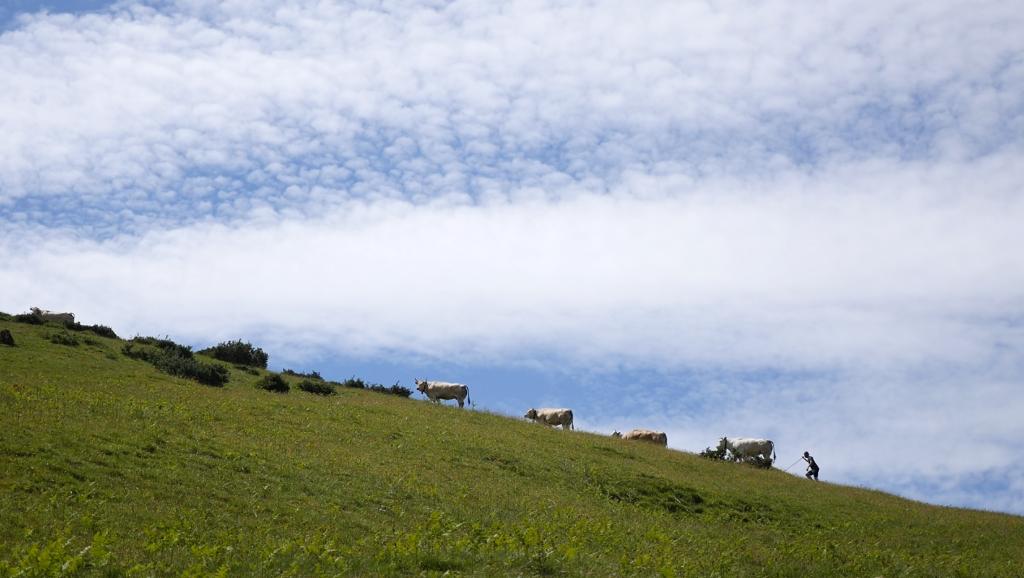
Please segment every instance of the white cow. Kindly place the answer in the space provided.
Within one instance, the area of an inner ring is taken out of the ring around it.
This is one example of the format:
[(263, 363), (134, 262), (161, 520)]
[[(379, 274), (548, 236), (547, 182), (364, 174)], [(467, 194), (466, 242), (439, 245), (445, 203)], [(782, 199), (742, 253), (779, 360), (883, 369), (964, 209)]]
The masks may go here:
[(737, 438), (723, 438), (726, 447), (732, 455), (734, 460), (739, 461), (748, 458), (760, 456), (766, 459), (775, 460), (775, 450), (773, 441), (767, 439), (735, 437)]
[(545, 424), (551, 426), (556, 426), (561, 425), (563, 429), (574, 429), (573, 422), (573, 413), (571, 409), (559, 408), (544, 408), (536, 409), (532, 408), (523, 416), (536, 422)]
[(667, 446), (667, 435), (665, 432), (643, 429), (635, 429), (625, 434), (616, 431), (611, 436), (627, 440), (638, 440), (651, 442), (663, 446)]
[(62, 323), (74, 323), (74, 314), (69, 312), (65, 313), (59, 312), (55, 312), (41, 309), (33, 306), (30, 310), (35, 315), (43, 319), (43, 321), (50, 322), (50, 321)]
[(430, 401), (438, 403), (442, 400), (456, 399), (460, 408), (464, 407), (464, 403), (468, 400), (468, 387), (464, 384), (414, 379), (414, 382), (418, 391), (426, 395)]

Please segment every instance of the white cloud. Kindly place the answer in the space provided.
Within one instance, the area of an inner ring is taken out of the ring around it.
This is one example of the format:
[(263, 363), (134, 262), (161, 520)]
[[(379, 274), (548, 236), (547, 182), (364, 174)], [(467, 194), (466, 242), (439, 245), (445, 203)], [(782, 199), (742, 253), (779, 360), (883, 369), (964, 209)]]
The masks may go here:
[[(455, 352), (486, 357), (504, 356), (518, 344), (543, 347), (584, 363), (610, 355), (666, 367), (696, 364), (787, 365), (822, 367), (977, 361), (999, 343), (1020, 347), (1018, 330), (1004, 318), (1020, 315), (1024, 272), (1014, 247), (1024, 246), (1024, 198), (1011, 193), (1017, 175), (1006, 174), (1007, 192), (992, 178), (987, 191), (966, 195), (958, 188), (987, 176), (989, 166), (969, 164), (956, 171), (892, 167), (855, 172), (848, 168), (814, 177), (798, 176), (752, 190), (708, 182), (682, 195), (645, 181), (646, 199), (615, 191), (610, 195), (576, 193), (572, 199), (417, 205), (406, 201), (352, 202), (317, 219), (282, 217), (272, 212), (241, 227), (206, 223), (92, 244), (23, 227), (5, 236), (5, 262), (24, 279), (50, 279), (49, 289), (31, 286), (7, 293), (13, 302), (47, 299), (127, 325), (153, 326), (169, 309), (180, 310), (168, 329), (205, 333), (250, 322), (313, 332), (304, 342), (321, 341), (369, 353), (397, 346), (438, 356)], [(109, 317), (105, 303), (134, 303), (131, 317)], [(1007, 174), (1008, 161), (993, 163)]]
[[(201, 1), (167, 3), (158, 11), (130, 3), (104, 16), (39, 16), (0, 37), (0, 67), (10, 88), (0, 100), (0, 121), (6, 130), (0, 153), (0, 197), (10, 200), (41, 195), (73, 195), (85, 203), (119, 202), (172, 189), (192, 192), (169, 208), (174, 221), (189, 220), (191, 212), (244, 215), (249, 208), (214, 198), (215, 193), (244, 191), (276, 207), (297, 207), (313, 214), (347, 194), (411, 198), (549, 185), (551, 179), (614, 185), (626, 170), (651, 171), (659, 162), (675, 165), (691, 176), (744, 172), (767, 173), (823, 158), (972, 155), (1006, 145), (1021, 128), (1022, 69), (1015, 23), (1023, 18), (1011, 3), (843, 4), (795, 8), (785, 3), (684, 4), (658, 1), (641, 10), (619, 3), (397, 4), (385, 11), (345, 2), (301, 2), (289, 7)], [(128, 208), (151, 216), (159, 212), (140, 204)], [(247, 185), (270, 175), (263, 189)], [(317, 196), (308, 193), (315, 185), (330, 193)], [(210, 173), (222, 177), (211, 189)]]

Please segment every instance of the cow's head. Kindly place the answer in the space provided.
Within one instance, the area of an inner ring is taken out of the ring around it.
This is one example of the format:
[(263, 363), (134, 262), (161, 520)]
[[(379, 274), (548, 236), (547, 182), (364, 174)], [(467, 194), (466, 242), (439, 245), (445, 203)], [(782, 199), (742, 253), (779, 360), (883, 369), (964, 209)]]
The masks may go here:
[(427, 391), (428, 382), (425, 380), (415, 379), (414, 377), (414, 381), (416, 388), (419, 392), (424, 393)]
[(530, 408), (523, 417), (530, 419), (536, 419), (537, 415), (538, 415), (536, 409)]
[(618, 431), (614, 431), (611, 435), (611, 437), (616, 438), (622, 438), (622, 434)]

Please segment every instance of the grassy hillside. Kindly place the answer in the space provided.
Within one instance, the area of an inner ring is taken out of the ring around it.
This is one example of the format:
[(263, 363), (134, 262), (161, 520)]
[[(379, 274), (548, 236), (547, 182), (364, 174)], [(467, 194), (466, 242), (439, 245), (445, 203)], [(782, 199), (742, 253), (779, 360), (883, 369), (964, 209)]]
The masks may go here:
[(78, 346), (51, 342), (61, 329), (0, 321), (0, 329), (10, 329), (18, 346), (0, 346), (0, 575), (373, 575), (377, 574), (731, 576), (1024, 576), (1024, 518), (924, 505), (877, 492), (808, 481), (777, 472), (705, 460), (686, 453), (589, 434), (563, 432), (508, 418), (347, 388), (328, 398), (297, 390), (278, 395), (253, 386), (265, 371), (247, 372), (225, 363), (231, 378), (225, 387), (211, 387), (158, 372), (151, 364), (123, 356), (121, 341), (77, 332)]

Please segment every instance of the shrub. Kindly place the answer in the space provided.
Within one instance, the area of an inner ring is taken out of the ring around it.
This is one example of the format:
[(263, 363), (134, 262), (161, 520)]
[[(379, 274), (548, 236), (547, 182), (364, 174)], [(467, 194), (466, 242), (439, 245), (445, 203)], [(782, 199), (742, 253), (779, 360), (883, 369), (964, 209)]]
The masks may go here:
[(99, 336), (114, 339), (118, 339), (119, 337), (113, 329), (108, 326), (97, 324), (93, 324), (95, 325), (87, 326), (87, 330), (92, 332)]
[(75, 336), (65, 332), (66, 333), (54, 333), (49, 336), (50, 341), (55, 344), (69, 346), (78, 346), (79, 342)]
[(323, 381), (322, 377), (317, 371), (313, 371), (308, 373), (297, 372), (293, 370), (289, 369), (285, 369), (280, 373), (286, 375), (305, 378)]
[(393, 386), (384, 386), (380, 384), (374, 384), (368, 387), (369, 390), (379, 393), (394, 395), (407, 398), (411, 396), (413, 390), (400, 386), (397, 381)]
[(4, 321), (8, 321), (13, 319), (13, 316), (9, 314), (4, 312), (0, 312), (0, 320)]
[(360, 389), (364, 389), (378, 393), (394, 395), (407, 398), (411, 396), (413, 391), (407, 388), (400, 386), (398, 382), (391, 386), (385, 386), (381, 384), (369, 384), (362, 379), (353, 376), (340, 383), (336, 382), (328, 382), (328, 384), (341, 387)]
[(724, 460), (727, 452), (724, 441), (723, 439), (715, 449), (708, 447), (699, 454), (701, 457), (714, 460)]
[(298, 387), (302, 390), (311, 393), (319, 395), (331, 395), (336, 393), (335, 386), (331, 383), (309, 379), (301, 381)]
[(707, 447), (702, 451), (698, 455), (703, 458), (715, 460), (724, 460), (724, 455), (716, 450), (709, 447)]
[(399, 385), (397, 382), (389, 388), (388, 393), (392, 395), (408, 398), (413, 394), (413, 390)]
[(238, 370), (246, 373), (251, 375), (258, 376), (260, 375), (260, 371), (256, 369), (249, 366), (239, 364), (235, 364), (234, 368)]
[(201, 383), (213, 386), (223, 386), (229, 379), (229, 372), (225, 367), (215, 364), (209, 364), (200, 362), (196, 362), (195, 379)]
[(137, 336), (132, 338), (131, 342), (146, 345), (150, 345), (171, 353), (179, 357), (192, 358), (193, 354), (191, 346), (178, 344), (166, 338), (162, 339), (151, 337), (143, 337)]
[(136, 337), (122, 347), (122, 353), (130, 358), (142, 360), (152, 364), (159, 370), (175, 376), (193, 379), (203, 384), (213, 386), (223, 386), (229, 379), (228, 369), (220, 365), (201, 362), (194, 358), (190, 347), (177, 344), (169, 340), (164, 340), (148, 337), (144, 338)]
[(286, 393), (291, 390), (289, 384), (278, 374), (271, 374), (266, 376), (257, 382), (257, 387), (269, 391), (280, 393)]
[(228, 381), (229, 374), (227, 369), (217, 364), (204, 363), (192, 358), (180, 357), (164, 354), (156, 364), (158, 368), (169, 374), (193, 379), (207, 385), (221, 386)]
[(41, 325), (45, 323), (45, 322), (41, 316), (34, 313), (26, 313), (22, 314), (18, 314), (13, 316), (13, 320), (16, 322), (21, 323), (37, 325)]
[(86, 325), (76, 322), (66, 322), (65, 325), (66, 329), (74, 331), (89, 331), (103, 337), (118, 339), (117, 335), (110, 327), (102, 325)]
[(341, 386), (351, 388), (364, 389), (368, 386), (361, 378), (355, 378), (354, 376), (340, 383)]
[(220, 360), (232, 363), (253, 366), (266, 369), (269, 356), (261, 349), (241, 340), (221, 342), (215, 346), (200, 351), (200, 353), (208, 355)]

